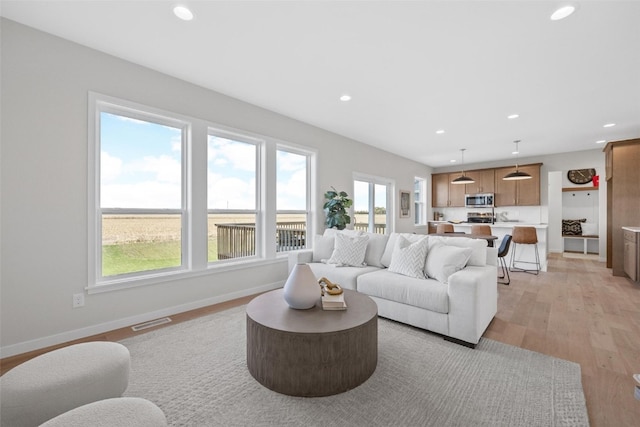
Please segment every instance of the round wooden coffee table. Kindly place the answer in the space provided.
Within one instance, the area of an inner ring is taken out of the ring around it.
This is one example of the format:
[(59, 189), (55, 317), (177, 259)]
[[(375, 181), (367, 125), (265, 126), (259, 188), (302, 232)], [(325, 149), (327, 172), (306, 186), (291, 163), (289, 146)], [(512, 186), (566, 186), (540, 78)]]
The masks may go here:
[(247, 320), (247, 363), (249, 371), (254, 378), (267, 388), (286, 395), (313, 397), (337, 394), (354, 388), (366, 381), (375, 371), (377, 363), (377, 307), (374, 301), (366, 295), (345, 289), (346, 311), (324, 311), (319, 304), (309, 310), (298, 310), (290, 308), (285, 301), (282, 288), (258, 296), (249, 303), (246, 310)]

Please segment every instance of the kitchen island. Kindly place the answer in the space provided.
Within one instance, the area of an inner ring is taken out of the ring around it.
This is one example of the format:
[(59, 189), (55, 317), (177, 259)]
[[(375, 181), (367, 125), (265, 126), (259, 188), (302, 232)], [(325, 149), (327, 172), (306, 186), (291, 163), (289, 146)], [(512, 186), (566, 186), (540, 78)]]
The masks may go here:
[[(513, 227), (518, 226), (530, 226), (536, 228), (536, 232), (538, 241), (538, 250), (540, 258), (541, 267), (541, 271), (547, 271), (548, 239), (548, 224), (534, 224), (522, 222), (498, 222), (493, 224), (481, 224), (490, 226), (492, 231), (492, 235), (497, 236), (496, 245), (499, 248), (504, 236), (508, 234), (512, 235)], [(534, 260), (535, 258), (533, 246), (528, 245), (519, 245), (516, 256), (519, 259)], [(462, 223), (452, 223), (455, 232), (463, 232), (469, 234), (473, 225), (481, 225), (463, 222)], [(506, 262), (509, 263), (513, 246), (512, 244), (510, 250), (505, 259)], [(430, 221), (429, 224), (451, 223), (447, 221)]]

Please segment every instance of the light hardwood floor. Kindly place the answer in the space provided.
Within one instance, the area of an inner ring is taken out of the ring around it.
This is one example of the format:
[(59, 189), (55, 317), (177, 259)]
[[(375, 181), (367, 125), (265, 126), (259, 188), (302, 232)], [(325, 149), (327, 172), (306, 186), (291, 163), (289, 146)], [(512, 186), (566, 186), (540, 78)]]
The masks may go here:
[[(483, 337), (575, 362), (581, 364), (583, 384), (591, 426), (596, 427), (640, 426), (640, 401), (634, 399), (634, 382), (631, 374), (640, 373), (640, 286), (624, 278), (612, 276), (605, 264), (592, 260), (565, 258), (558, 254), (550, 254), (548, 271), (537, 276), (524, 273), (512, 273), (511, 286), (499, 285), (498, 313)], [(163, 327), (247, 303), (252, 297), (251, 296), (172, 316), (172, 323)], [(134, 332), (128, 327), (76, 341), (103, 340), (117, 341), (147, 331)], [(0, 369), (2, 373), (27, 360), (53, 348), (2, 359)]]

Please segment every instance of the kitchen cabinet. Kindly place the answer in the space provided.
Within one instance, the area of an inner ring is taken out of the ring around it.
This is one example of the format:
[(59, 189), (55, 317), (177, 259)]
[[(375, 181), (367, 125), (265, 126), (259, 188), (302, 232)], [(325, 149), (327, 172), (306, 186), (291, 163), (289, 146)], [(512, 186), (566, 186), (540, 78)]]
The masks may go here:
[(507, 174), (514, 171), (515, 166), (495, 169), (495, 206), (536, 206), (540, 205), (540, 170), (541, 164), (532, 164), (528, 165), (517, 166), (520, 171), (528, 173), (533, 178), (524, 180), (506, 181), (502, 179)]
[(472, 184), (465, 184), (465, 190), (466, 194), (487, 193), (495, 193), (495, 174), (494, 169), (485, 169), (481, 170), (474, 170), (465, 172), (466, 176), (471, 178), (476, 182)]
[(612, 268), (613, 276), (625, 276), (624, 265), (624, 259), (625, 240), (622, 227), (640, 226), (640, 174), (640, 139), (609, 142), (604, 149), (605, 154), (607, 197), (607, 267)]
[(640, 281), (640, 227), (633, 228), (627, 227), (623, 227), (624, 247), (624, 271), (632, 281)]
[(434, 174), (432, 176), (432, 207), (464, 207), (464, 198), (466, 185), (455, 184), (451, 184), (451, 181), (461, 175), (461, 172), (452, 173)]

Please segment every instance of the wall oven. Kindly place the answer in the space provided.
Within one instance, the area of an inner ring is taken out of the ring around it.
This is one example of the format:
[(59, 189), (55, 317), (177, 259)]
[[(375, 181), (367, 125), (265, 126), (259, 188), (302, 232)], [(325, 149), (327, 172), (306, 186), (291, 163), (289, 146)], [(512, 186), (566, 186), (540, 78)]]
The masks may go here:
[(494, 193), (485, 193), (483, 194), (465, 194), (465, 207), (469, 208), (486, 207), (494, 207)]

